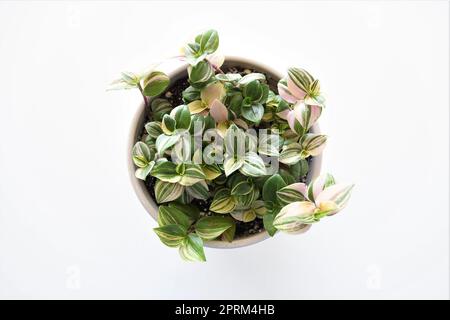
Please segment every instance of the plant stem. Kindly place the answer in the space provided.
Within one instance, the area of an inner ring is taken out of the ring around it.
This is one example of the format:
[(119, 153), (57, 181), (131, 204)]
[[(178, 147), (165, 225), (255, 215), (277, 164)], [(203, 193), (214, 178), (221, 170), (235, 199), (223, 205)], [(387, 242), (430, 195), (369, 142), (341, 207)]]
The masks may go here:
[(144, 103), (147, 109), (148, 109), (149, 105), (148, 107), (148, 101), (146, 96), (144, 95), (143, 90), (143, 89), (140, 83), (138, 83), (138, 88), (140, 91), (144, 100)]

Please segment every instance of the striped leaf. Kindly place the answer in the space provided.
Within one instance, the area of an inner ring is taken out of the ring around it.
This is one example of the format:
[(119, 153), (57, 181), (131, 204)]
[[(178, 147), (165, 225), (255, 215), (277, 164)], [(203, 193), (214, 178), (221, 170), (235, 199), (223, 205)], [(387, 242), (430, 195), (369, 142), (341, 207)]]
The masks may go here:
[(302, 150), (302, 146), (298, 143), (292, 143), (283, 148), (283, 149), (280, 154), (279, 159), (280, 162), (288, 165), (292, 165), (296, 163), (302, 159), (302, 153), (301, 155)]
[(241, 168), (239, 169), (241, 173), (247, 176), (253, 177), (257, 177), (266, 175), (266, 170), (264, 162), (261, 158), (260, 156), (253, 152), (248, 152), (245, 156), (243, 160), (244, 160), (244, 162)]
[(233, 221), (230, 217), (218, 216), (208, 216), (200, 219), (196, 222), (195, 226), (195, 230), (197, 234), (203, 239), (207, 240), (211, 240), (215, 239), (221, 235), (225, 231), (233, 226)]
[(347, 204), (350, 198), (352, 189), (353, 189), (354, 185), (346, 184), (335, 184), (325, 188), (317, 197), (315, 201), (317, 206), (319, 210), (326, 213), (326, 215), (331, 215), (335, 214), (344, 208)]
[(225, 188), (217, 191), (210, 206), (210, 210), (217, 213), (222, 213), (222, 214), (231, 212), (235, 209), (236, 205), (234, 200), (231, 195), (230, 190), (231, 189)]
[(256, 80), (260, 81), (264, 81), (266, 79), (264, 74), (260, 73), (251, 73), (244, 76), (238, 81), (238, 85), (240, 86), (244, 86), (251, 82)]
[(294, 202), (284, 206), (274, 219), (273, 224), (276, 229), (283, 231), (292, 231), (297, 228), (302, 224), (308, 224), (316, 222), (314, 214), (316, 207), (313, 202), (305, 201), (301, 201), (297, 202)]
[(177, 143), (180, 138), (178, 134), (170, 135), (166, 135), (164, 134), (157, 137), (155, 144), (156, 148), (159, 155), (163, 155), (165, 151)]
[(208, 191), (208, 186), (205, 181), (202, 180), (190, 186), (187, 186), (186, 189), (187, 193), (191, 196), (196, 199), (207, 200), (210, 196), (209, 189)]
[(194, 221), (194, 219), (179, 209), (183, 207), (170, 206), (170, 205), (163, 205), (159, 206), (158, 215), (158, 222), (159, 226), (171, 225), (175, 224), (176, 225), (180, 225), (188, 229)]
[(326, 188), (335, 184), (335, 180), (333, 176), (331, 174), (327, 173), (321, 175), (315, 179), (308, 185), (307, 192), (307, 196), (310, 201), (315, 202), (315, 200), (320, 193)]
[(187, 186), (191, 186), (202, 180), (206, 179), (206, 177), (200, 165), (190, 164), (185, 164), (185, 169), (183, 173), (179, 182), (182, 185)]
[(163, 243), (167, 246), (172, 247), (178, 247), (187, 236), (187, 228), (181, 225), (177, 224), (169, 224), (153, 229), (160, 239), (162, 243)]
[(163, 117), (161, 125), (161, 130), (167, 135), (172, 135), (174, 132), (176, 128), (176, 122), (174, 118), (173, 118), (168, 114), (167, 114), (163, 116)]
[(132, 150), (132, 157), (134, 164), (140, 168), (146, 168), (150, 161), (154, 159), (154, 154), (148, 146), (144, 142), (138, 141), (134, 146)]
[(184, 187), (177, 183), (171, 183), (158, 180), (155, 184), (155, 193), (156, 201), (159, 203), (163, 203), (173, 201), (180, 197), (184, 191)]
[(172, 109), (172, 106), (168, 100), (160, 98), (156, 98), (158, 99), (153, 99), (151, 103), (151, 108), (154, 122), (155, 121), (162, 121), (163, 117), (165, 114), (169, 114)]
[(206, 261), (206, 258), (204, 252), (202, 239), (195, 233), (191, 233), (186, 237), (184, 238), (179, 247), (179, 253), (182, 258), (187, 261), (198, 261), (202, 262)]
[(314, 82), (314, 78), (305, 70), (300, 68), (289, 68), (288, 71), (288, 76), (287, 80), (289, 89), (296, 95), (298, 96), (296, 90), (300, 90), (304, 93), (309, 93), (311, 84)]
[(255, 103), (248, 106), (242, 106), (241, 111), (242, 116), (247, 120), (248, 120), (255, 123), (259, 123), (261, 120), (264, 114), (264, 108), (262, 104), (260, 103)]
[(237, 208), (246, 208), (251, 207), (254, 202), (259, 198), (260, 192), (258, 188), (253, 188), (248, 194), (244, 195), (238, 195), (234, 196), (235, 203), (237, 204)]
[(277, 195), (278, 201), (282, 206), (284, 206), (293, 202), (304, 201), (306, 200), (307, 186), (303, 183), (296, 183), (289, 185), (277, 191)]
[(221, 101), (225, 97), (226, 93), (224, 85), (220, 82), (216, 82), (209, 85), (202, 89), (200, 94), (201, 98), (201, 100), (206, 106), (211, 107), (211, 106), (215, 100), (217, 100)]
[(231, 218), (232, 222), (232, 226), (223, 232), (221, 237), (222, 241), (232, 242), (234, 239), (236, 231), (236, 222), (232, 219)]
[(229, 176), (234, 172), (242, 167), (244, 163), (244, 159), (240, 158), (241, 159), (237, 159), (233, 157), (227, 157), (224, 162), (224, 167), (225, 175), (228, 176)]
[(152, 97), (157, 96), (166, 90), (170, 82), (170, 80), (168, 76), (164, 73), (159, 71), (152, 71), (143, 81), (143, 95)]
[(323, 150), (325, 147), (327, 139), (327, 135), (315, 134), (306, 134), (301, 138), (300, 142), (302, 150), (301, 151), (301, 158), (305, 159), (306, 158), (310, 156), (316, 156), (320, 154)]
[(187, 105), (181, 105), (176, 108), (175, 117), (175, 124), (177, 129), (189, 129), (191, 122), (191, 114)]
[(301, 101), (296, 103), (293, 110), (290, 111), (287, 116), (287, 120), (289, 125), (292, 130), (300, 134), (300, 135), (308, 131), (317, 121), (320, 116), (322, 111), (322, 107), (317, 106), (313, 105), (308, 105)]
[(152, 169), (155, 163), (156, 162), (152, 161), (148, 163), (146, 167), (140, 168), (138, 168), (135, 172), (136, 179), (137, 178), (145, 181), (147, 176), (148, 176)]
[(214, 71), (210, 64), (208, 62), (204, 61), (200, 61), (194, 66), (189, 66), (188, 68), (188, 72), (189, 80), (192, 85), (197, 84), (201, 84), (205, 83), (214, 75)]
[(206, 31), (200, 35), (197, 36), (195, 40), (200, 46), (200, 51), (203, 52), (210, 54), (216, 51), (219, 45), (219, 39), (218, 32), (215, 30), (211, 29)]
[(237, 181), (232, 185), (231, 192), (232, 195), (245, 195), (251, 192), (254, 186), (252, 182), (245, 179), (243, 180)]
[(183, 178), (176, 172), (177, 165), (172, 162), (168, 161), (164, 161), (156, 164), (153, 168), (151, 172), (151, 175), (157, 178), (162, 181), (167, 182), (174, 183), (178, 182)]
[(224, 82), (234, 82), (239, 81), (242, 77), (239, 73), (231, 74), (233, 73), (228, 73), (226, 74), (218, 74), (215, 76), (217, 80)]
[(145, 125), (145, 128), (148, 134), (151, 138), (155, 139), (164, 132), (162, 131), (161, 126), (161, 122), (152, 121), (154, 122), (150, 122)]
[(278, 86), (277, 86), (279, 94), (286, 102), (293, 104), (297, 102), (298, 100), (302, 99), (302, 97), (298, 97), (291, 93), (288, 87), (287, 81), (286, 79), (282, 79), (278, 82)]
[(269, 156), (279, 156), (280, 141), (279, 136), (280, 135), (269, 134), (265, 134), (267, 135), (260, 135), (258, 151), (261, 155), (262, 154)]
[(267, 214), (268, 212), (267, 208), (263, 200), (257, 200), (253, 203), (252, 207), (257, 217), (261, 218)]
[(281, 189), (286, 186), (286, 184), (282, 177), (278, 174), (273, 175), (273, 176), (266, 180), (263, 186), (262, 191), (262, 197), (265, 202), (274, 204), (277, 203), (277, 191)]
[(220, 168), (217, 164), (213, 164), (209, 165), (207, 164), (202, 165), (202, 167), (207, 181), (208, 180), (213, 180), (218, 177), (222, 174), (222, 172)]
[(256, 216), (255, 210), (251, 208), (249, 209), (241, 210), (232, 212), (230, 213), (232, 217), (236, 220), (246, 223), (255, 220)]

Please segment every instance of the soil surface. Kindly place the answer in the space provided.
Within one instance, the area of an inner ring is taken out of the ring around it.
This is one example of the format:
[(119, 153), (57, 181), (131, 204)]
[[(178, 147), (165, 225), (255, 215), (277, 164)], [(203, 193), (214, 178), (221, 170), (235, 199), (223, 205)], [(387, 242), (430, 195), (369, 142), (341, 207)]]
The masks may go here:
[[(264, 228), (262, 219), (256, 218), (255, 220), (245, 223), (240, 221), (236, 221), (236, 228), (235, 239), (244, 238), (264, 231)], [(183, 104), (182, 95), (182, 91), (186, 89), (189, 85), (188, 79), (186, 78), (175, 81), (161, 98), (165, 98), (171, 103), (173, 107)], [(213, 214), (209, 210), (212, 199), (202, 200), (195, 199), (191, 202), (199, 208), (202, 216), (209, 216)], [(249, 73), (256, 72), (260, 72), (257, 70), (247, 69), (230, 66), (225, 66), (221, 69), (225, 73), (238, 73), (243, 76)], [(156, 201), (154, 187), (156, 180), (155, 178), (149, 175), (145, 182), (148, 191), (152, 198)], [(265, 74), (269, 86), (272, 91), (277, 92), (276, 86), (277, 82), (272, 78)], [(300, 182), (305, 182), (306, 177), (303, 177)], [(308, 163), (311, 164), (311, 158), (308, 158)], [(145, 133), (144, 127), (141, 136)], [(146, 122), (151, 121), (149, 117)]]

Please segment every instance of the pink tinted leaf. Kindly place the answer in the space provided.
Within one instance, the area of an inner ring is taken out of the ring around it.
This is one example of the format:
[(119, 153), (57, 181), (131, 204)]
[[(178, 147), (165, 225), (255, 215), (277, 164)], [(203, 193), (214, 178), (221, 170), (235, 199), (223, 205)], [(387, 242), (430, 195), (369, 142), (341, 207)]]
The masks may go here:
[(295, 84), (290, 77), (287, 77), (287, 86), (290, 93), (290, 94), (296, 98), (296, 100), (303, 100), (306, 95), (306, 92), (301, 89), (296, 85)]
[(215, 99), (211, 105), (210, 108), (210, 114), (214, 119), (215, 121), (219, 123), (224, 122), (228, 119), (228, 110), (224, 104), (219, 100)]
[(335, 214), (341, 210), (345, 207), (351, 195), (351, 192), (354, 185), (350, 184), (335, 184), (324, 189), (317, 197), (315, 203), (319, 208), (323, 202), (324, 203), (331, 201), (336, 204), (337, 208), (327, 215), (331, 215)]

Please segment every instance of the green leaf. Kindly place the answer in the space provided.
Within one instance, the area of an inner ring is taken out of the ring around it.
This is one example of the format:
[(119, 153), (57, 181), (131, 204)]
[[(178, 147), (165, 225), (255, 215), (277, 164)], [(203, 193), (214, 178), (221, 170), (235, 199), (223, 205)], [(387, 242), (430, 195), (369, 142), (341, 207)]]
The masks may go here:
[(117, 79), (110, 83), (110, 84), (107, 89), (108, 90), (116, 90), (129, 89), (136, 88), (138, 85), (140, 80), (139, 76), (131, 72), (122, 72), (121, 77), (122, 78)]
[(159, 155), (163, 155), (166, 150), (174, 145), (179, 139), (179, 135), (175, 134), (176, 135), (166, 135), (165, 134), (158, 136), (158, 137), (155, 144)]
[(259, 101), (259, 100), (263, 94), (263, 91), (262, 86), (260, 82), (256, 80), (253, 80), (243, 87), (243, 95), (246, 99), (247, 97), (251, 99), (251, 101)]
[(256, 200), (259, 196), (259, 189), (255, 188), (253, 188), (248, 194), (244, 195), (238, 195), (234, 196), (235, 201), (238, 206), (239, 204), (239, 208), (247, 208), (252, 206), (252, 205)]
[(249, 106), (245, 106), (243, 105), (241, 109), (241, 113), (244, 118), (250, 121), (255, 123), (259, 123), (261, 120), (264, 114), (264, 108), (262, 104), (258, 103)]
[(316, 156), (320, 154), (326, 145), (327, 137), (326, 135), (316, 134), (305, 134), (300, 141), (301, 147), (302, 148), (301, 153), (301, 157), (304, 158), (311, 156)]
[(158, 95), (165, 91), (168, 86), (170, 82), (169, 78), (165, 73), (157, 71), (154, 71), (149, 74), (144, 80), (143, 90), (143, 94), (147, 96), (153, 97)]
[(305, 194), (306, 192), (306, 186), (302, 183), (296, 183), (287, 186), (277, 191), (278, 203), (283, 206), (284, 206), (293, 202), (302, 201), (306, 201), (305, 196), (301, 191), (300, 193), (298, 185), (302, 185), (305, 190)]
[(176, 112), (175, 116), (176, 126), (177, 129), (189, 129), (191, 121), (191, 115), (189, 109), (187, 105), (183, 105), (183, 106), (179, 108)]
[(207, 260), (206, 259), (203, 248), (203, 241), (196, 233), (192, 233), (185, 237), (180, 245), (179, 249), (179, 253), (182, 258), (187, 261), (198, 261), (202, 262)]
[(163, 117), (165, 114), (169, 114), (172, 109), (172, 106), (168, 100), (160, 98), (156, 98), (158, 99), (153, 99), (151, 103), (151, 108), (153, 116), (153, 120), (156, 121), (162, 121)]
[(176, 172), (177, 165), (170, 161), (164, 161), (156, 164), (153, 168), (151, 172), (151, 175), (157, 178), (162, 181), (166, 182), (175, 183), (180, 181), (181, 180), (181, 176)]
[(287, 185), (286, 184), (285, 182), (279, 174), (275, 174), (267, 180), (266, 181), (263, 186), (262, 193), (262, 197), (264, 201), (273, 203), (273, 204), (277, 203), (277, 196), (276, 192)]
[(230, 189), (226, 188), (217, 191), (210, 206), (210, 210), (217, 213), (227, 213), (231, 212), (235, 209), (236, 205), (233, 198), (232, 197), (230, 191)]
[(200, 212), (197, 206), (193, 205), (176, 203), (177, 202), (171, 202), (173, 203), (169, 203), (169, 208), (177, 210), (184, 213), (186, 215), (193, 221), (195, 221), (199, 218)]
[(196, 199), (207, 200), (210, 196), (209, 189), (208, 191), (208, 186), (205, 181), (200, 181), (190, 186), (187, 186), (186, 189), (187, 193), (191, 196)]
[(271, 237), (274, 236), (277, 231), (277, 229), (273, 226), (273, 222), (274, 218), (273, 214), (266, 214), (265, 216), (264, 214), (263, 221), (264, 227), (265, 229)]
[(218, 74), (216, 75), (216, 79), (224, 82), (234, 82), (238, 81), (243, 77), (238, 73), (228, 73), (226, 74)]
[(210, 64), (208, 62), (204, 61), (200, 61), (196, 66), (189, 66), (188, 69), (189, 80), (191, 84), (194, 84), (205, 83), (214, 75), (214, 71)]
[(231, 193), (233, 195), (245, 195), (251, 192), (254, 186), (253, 187), (253, 183), (252, 183), (246, 179), (244, 180), (238, 181), (232, 186)]
[(241, 173), (247, 176), (253, 177), (257, 177), (262, 176), (267, 174), (264, 162), (261, 158), (260, 156), (253, 152), (249, 152), (245, 155), (244, 160), (244, 162), (241, 168), (239, 169)]
[(165, 114), (167, 115), (164, 115), (162, 120), (161, 129), (166, 135), (172, 135), (174, 132), (176, 128), (176, 123), (175, 119), (170, 116), (171, 115)]
[(279, 159), (280, 162), (285, 164), (292, 165), (296, 163), (301, 159), (302, 159), (302, 153), (301, 155), (302, 150), (302, 146), (298, 143), (292, 143), (285, 147), (284, 147), (280, 154)]
[(256, 80), (263, 81), (266, 79), (263, 73), (251, 73), (246, 75), (239, 80), (238, 83), (240, 86), (244, 86), (251, 82)]
[(142, 168), (138, 168), (135, 172), (136, 179), (137, 178), (145, 181), (146, 179), (146, 178), (152, 169), (154, 165), (154, 161), (151, 161), (147, 166)]
[(200, 100), (200, 89), (189, 86), (189, 87), (185, 89), (182, 93), (182, 97), (185, 104), (189, 104), (191, 102), (196, 100)]
[(180, 197), (184, 191), (184, 187), (180, 185), (177, 183), (171, 183), (158, 180), (155, 184), (155, 192), (156, 202), (161, 203), (173, 201)]
[(195, 41), (200, 45), (200, 51), (203, 52), (210, 54), (216, 51), (219, 45), (219, 39), (218, 34), (216, 30), (209, 30), (200, 35), (199, 41)]
[(231, 243), (234, 239), (236, 231), (236, 223), (233, 219), (232, 222), (232, 226), (223, 232), (222, 237), (222, 241), (226, 241)]
[(154, 157), (154, 154), (148, 146), (144, 142), (138, 141), (134, 146), (132, 150), (132, 157), (134, 164), (140, 168), (145, 168)]
[(190, 216), (179, 210), (175, 207), (168, 205), (160, 205), (158, 213), (158, 220), (159, 226), (171, 225), (175, 224), (176, 225), (180, 225), (188, 229), (194, 221)]
[(187, 186), (191, 186), (202, 180), (206, 179), (206, 177), (200, 165), (190, 164), (185, 164), (185, 170), (179, 182), (182, 185)]
[(198, 235), (203, 239), (208, 240), (212, 240), (218, 237), (225, 231), (233, 226), (233, 221), (230, 217), (216, 216), (207, 216), (199, 219), (195, 225), (195, 230)]
[(178, 247), (183, 241), (187, 235), (187, 229), (181, 225), (175, 224), (168, 224), (170, 225), (165, 225), (161, 227), (155, 228), (153, 229), (160, 239), (162, 243), (163, 243), (167, 246), (172, 247)]
[(150, 122), (145, 125), (145, 128), (148, 134), (151, 138), (155, 139), (164, 132), (162, 131), (161, 127), (161, 124), (162, 123), (153, 121), (154, 122)]
[(244, 159), (237, 159), (233, 157), (227, 157), (224, 162), (224, 167), (225, 175), (228, 176), (230, 175), (237, 170), (241, 168), (244, 163)]

